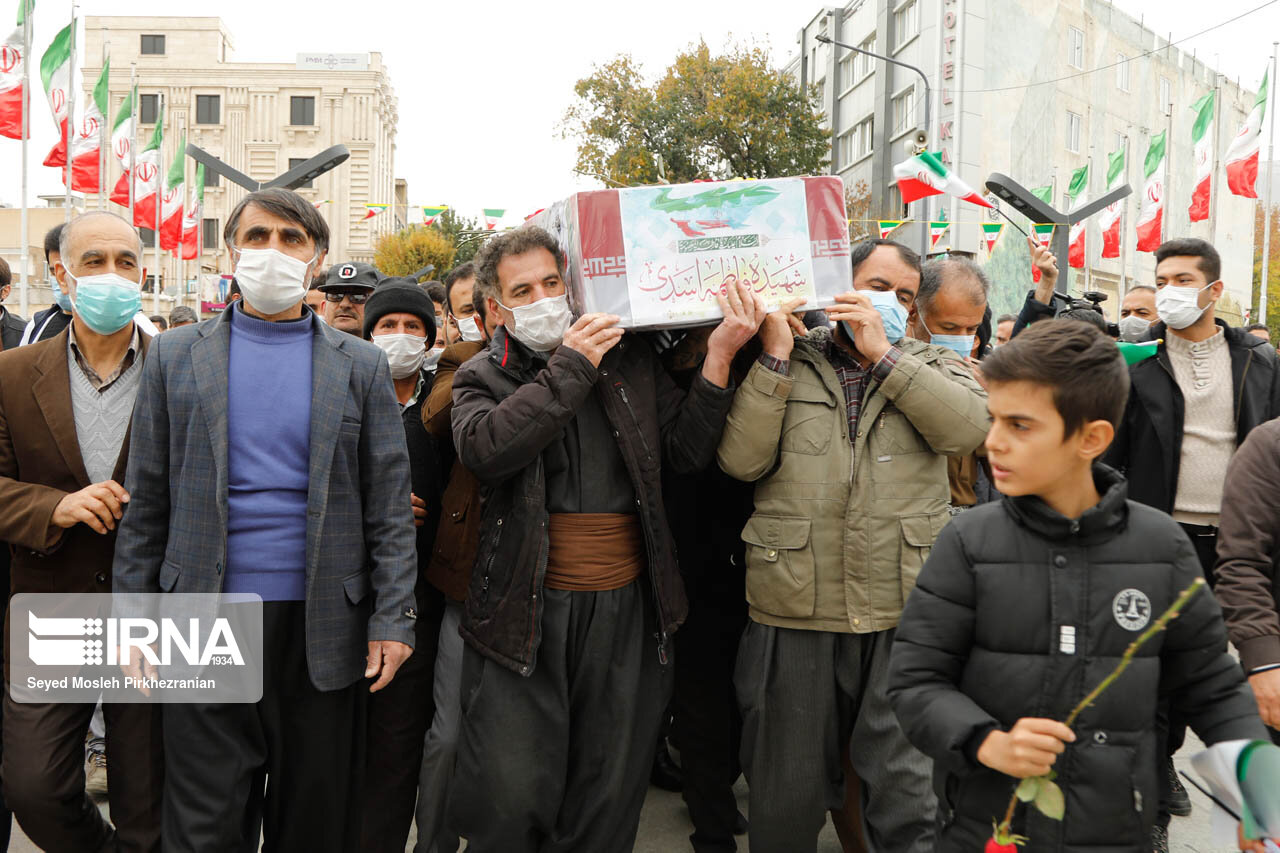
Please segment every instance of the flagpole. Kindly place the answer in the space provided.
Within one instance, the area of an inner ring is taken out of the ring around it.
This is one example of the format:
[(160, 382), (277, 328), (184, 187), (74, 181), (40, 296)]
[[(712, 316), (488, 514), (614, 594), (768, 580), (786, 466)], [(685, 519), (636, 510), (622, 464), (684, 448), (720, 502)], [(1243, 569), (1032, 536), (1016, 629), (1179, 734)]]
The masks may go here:
[(76, 12), (78, 4), (73, 0), (71, 16), (69, 63), (69, 76), (67, 88), (67, 107), (66, 130), (64, 135), (65, 161), (65, 177), (64, 204), (66, 208), (64, 222), (69, 224), (71, 220), (72, 168), (71, 145), (75, 117), (76, 61)]
[[(153, 313), (158, 314), (160, 309), (161, 269), (161, 251), (160, 242), (161, 212), (163, 196), (164, 174), (163, 144), (156, 149), (157, 155), (157, 174), (158, 184), (155, 197), (154, 233), (155, 267), (153, 293)], [(164, 92), (157, 93), (157, 122), (163, 127), (165, 117), (164, 106)]]
[(129, 155), (129, 173), (127, 177), (128, 191), (128, 203), (129, 223), (136, 227), (135, 218), (136, 149), (137, 143), (137, 130), (139, 107), (138, 98), (136, 94), (136, 62), (132, 62), (131, 67), (130, 87), (129, 93), (131, 108), (131, 129), (132, 137)]
[(1220, 136), (1219, 128), (1221, 112), (1221, 94), (1222, 74), (1215, 74), (1213, 134), (1211, 142), (1213, 146), (1212, 167), (1210, 178), (1209, 242), (1216, 245), (1218, 204), (1220, 195), (1218, 181), (1220, 148), (1219, 144)]
[(23, 0), (23, 90), (21, 100), (21, 234), (22, 257), (20, 272), (20, 311), (22, 316), (28, 316), (29, 286), (29, 259), (28, 178), (29, 115), (30, 97), (31, 0)]
[(1172, 196), (1171, 187), (1171, 178), (1173, 173), (1171, 167), (1173, 144), (1173, 105), (1172, 100), (1168, 106), (1165, 139), (1164, 172), (1162, 176), (1161, 223), (1160, 231), (1162, 244), (1165, 239), (1165, 234), (1169, 233), (1170, 205)]
[[(1129, 253), (1127, 243), (1124, 239), (1127, 227), (1127, 214), (1130, 203), (1130, 198), (1125, 198), (1121, 204), (1119, 226), (1119, 242), (1121, 278), (1121, 299), (1129, 291), (1129, 282), (1132, 278), (1129, 267)], [(1133, 125), (1129, 125), (1123, 138), (1124, 168), (1125, 184), (1132, 185), (1130, 178), (1131, 172), (1131, 159), (1132, 146), (1129, 134), (1133, 129)], [(1137, 198), (1137, 193), (1132, 195)]]
[(1274, 93), (1276, 89), (1277, 50), (1280, 46), (1280, 42), (1273, 42), (1272, 72), (1268, 81), (1268, 98), (1271, 102), (1267, 107), (1269, 124), (1267, 170), (1267, 179), (1264, 191), (1265, 201), (1262, 266), (1260, 290), (1259, 323), (1266, 323), (1267, 313), (1268, 279), (1270, 272), (1270, 246), (1273, 188), (1277, 178), (1274, 159), (1275, 121), (1275, 107), (1279, 102)]
[[(105, 185), (107, 177), (107, 158), (109, 139), (107, 128), (110, 121), (110, 99), (108, 94), (107, 101), (107, 114), (103, 114), (99, 135), (100, 139), (99, 152), (99, 170), (98, 175), (99, 189), (98, 210), (106, 210), (106, 202)], [(109, 45), (104, 47), (103, 70), (109, 75)], [(109, 76), (107, 90), (109, 94)]]

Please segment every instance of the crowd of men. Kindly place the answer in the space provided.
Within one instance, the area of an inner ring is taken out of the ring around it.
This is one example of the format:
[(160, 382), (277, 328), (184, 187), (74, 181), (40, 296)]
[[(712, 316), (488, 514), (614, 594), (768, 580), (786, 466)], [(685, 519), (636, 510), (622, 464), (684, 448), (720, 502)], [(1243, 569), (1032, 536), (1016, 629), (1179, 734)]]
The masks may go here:
[[(800, 299), (771, 312), (745, 283), (719, 293), (720, 324), (671, 334), (625, 334), (612, 314), (571, 314), (562, 246), (532, 225), (489, 237), (477, 257), (427, 285), (355, 262), (327, 263), (329, 230), (312, 204), (286, 189), (249, 193), (225, 222), (235, 282), (227, 309), (203, 323), (190, 308), (151, 318), (142, 312), (139, 234), (112, 213), (84, 213), (45, 239), (56, 303), (27, 322), (0, 314), (0, 528), (10, 592), (256, 593), (263, 599), (264, 694), (256, 704), (3, 704), (3, 802), (35, 845), (50, 851), (246, 851), (377, 851), (402, 851), (416, 822), (418, 851), (630, 851), (650, 780), (684, 791), (696, 851), (733, 851), (745, 833), (752, 851), (812, 851), (829, 814), (846, 851), (976, 850), (1019, 776), (1040, 775), (1062, 754), (1069, 818), (1056, 830), (1030, 820), (1029, 850), (1167, 850), (1169, 817), (1191, 809), (1170, 762), (1189, 724), (1208, 742), (1280, 728), (1280, 618), (1274, 593), (1280, 506), (1269, 497), (1280, 468), (1280, 364), (1264, 333), (1231, 327), (1213, 313), (1223, 288), (1217, 251), (1202, 240), (1174, 239), (1158, 249), (1154, 279), (1124, 294), (1118, 337), (1158, 343), (1154, 356), (1125, 371), (1099, 312), (1061, 304), (1054, 256), (1028, 241), (1041, 278), (1019, 315), (992, 316), (985, 272), (961, 256), (926, 261), (894, 241), (868, 240), (852, 247), (853, 289), (824, 311), (796, 314)], [(1147, 573), (1146, 619), (1190, 567), (1217, 587), (1149, 659), (1112, 705), (1074, 732), (1051, 720), (1109, 670), (1083, 652), (1100, 638), (1132, 640), (1130, 623), (1082, 580), (1106, 559)], [(1228, 664), (1217, 600), (1243, 666)], [(740, 815), (732, 787), (746, 774), (749, 816)], [(1086, 501), (1059, 493), (1083, 476)], [(106, 791), (110, 823), (86, 791)], [(1034, 425), (1057, 416), (1055, 441)]]

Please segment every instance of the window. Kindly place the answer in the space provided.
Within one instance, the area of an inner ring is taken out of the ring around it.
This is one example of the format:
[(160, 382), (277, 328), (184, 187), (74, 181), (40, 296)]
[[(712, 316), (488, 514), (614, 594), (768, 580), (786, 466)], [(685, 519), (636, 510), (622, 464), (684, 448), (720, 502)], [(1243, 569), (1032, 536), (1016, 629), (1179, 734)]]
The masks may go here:
[(842, 167), (849, 165), (853, 162), (853, 146), (854, 130), (850, 130), (843, 134), (838, 139), (838, 164)]
[(1069, 27), (1069, 42), (1068, 63), (1073, 67), (1079, 69), (1083, 69), (1084, 57), (1084, 32), (1074, 27)]
[(1170, 115), (1172, 97), (1171, 90), (1171, 84), (1168, 78), (1161, 77), (1159, 88), (1159, 108), (1162, 114), (1166, 115)]
[(1126, 167), (1128, 163), (1129, 143), (1128, 137), (1119, 131), (1116, 131), (1113, 135), (1113, 144), (1109, 153), (1113, 153), (1120, 150), (1124, 150), (1125, 161)]
[(1068, 111), (1067, 116), (1067, 150), (1073, 152), (1080, 152), (1082, 128), (1082, 117), (1078, 114)]
[[(290, 170), (306, 162), (306, 158), (289, 158), (288, 163), (288, 167)], [(311, 179), (303, 183), (298, 185), (293, 189), (309, 189), (314, 188), (314, 183)]]
[(143, 227), (139, 227), (139, 231), (143, 247), (146, 248), (155, 248), (155, 233), (153, 229)]
[(1130, 64), (1126, 55), (1122, 53), (1116, 55), (1117, 68), (1116, 66), (1117, 78), (1116, 87), (1122, 91), (1128, 92), (1130, 87)]
[(145, 55), (158, 55), (163, 56), (165, 53), (165, 35), (143, 34), (141, 37), (140, 54)]
[(842, 92), (852, 86), (856, 79), (854, 71), (855, 57), (856, 55), (852, 52), (847, 52), (845, 56), (840, 59), (838, 67), (838, 89)]
[(849, 146), (850, 155), (848, 159), (843, 161), (844, 165), (855, 162), (872, 153), (873, 148), (874, 116), (869, 116), (854, 126), (846, 135), (850, 137)]
[(310, 96), (292, 96), (291, 100), (291, 115), (290, 124), (294, 126), (310, 126), (315, 125), (315, 98)]
[(203, 250), (210, 250), (214, 251), (218, 250), (219, 231), (217, 219), (209, 218), (202, 219), (202, 244)]
[(919, 33), (920, 17), (918, 0), (907, 0), (907, 2), (897, 8), (893, 13), (894, 23), (894, 51), (899, 49)]
[(139, 108), (138, 115), (139, 123), (144, 124), (153, 124), (156, 122), (159, 105), (159, 96), (156, 94), (141, 94), (139, 100)]
[[(863, 79), (874, 72), (876, 60), (875, 58), (866, 54), (856, 54), (855, 59), (855, 80), (859, 80)], [(874, 34), (858, 45), (861, 49), (872, 53), (876, 53), (876, 37)]]
[(914, 128), (916, 123), (914, 93), (914, 86), (892, 99), (893, 136)]
[(204, 187), (215, 187), (220, 186), (220, 177), (219, 173), (210, 168), (206, 167), (204, 174)]
[(196, 124), (220, 124), (220, 95), (196, 95)]

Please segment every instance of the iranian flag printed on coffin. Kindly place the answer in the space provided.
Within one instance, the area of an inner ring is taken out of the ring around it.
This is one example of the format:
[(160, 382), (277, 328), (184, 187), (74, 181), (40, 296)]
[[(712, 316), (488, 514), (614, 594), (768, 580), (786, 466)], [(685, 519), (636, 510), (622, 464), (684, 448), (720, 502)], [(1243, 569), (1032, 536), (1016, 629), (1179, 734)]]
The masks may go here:
[[(24, 72), (26, 60), (24, 38), (24, 12), (31, 0), (20, 0), (16, 28), (0, 47), (0, 136), (16, 139), (22, 139), (22, 108), (24, 88)], [(28, 115), (28, 139), (30, 135), (31, 117)]]
[(72, 96), (72, 82), (70, 74), (70, 63), (73, 40), (73, 25), (68, 25), (56, 37), (42, 57), (40, 69), (42, 83), (49, 101), (56, 126), (61, 129), (59, 141), (45, 158), (43, 165), (53, 167), (66, 165), (66, 127)]
[(1255, 186), (1258, 174), (1261, 127), (1265, 115), (1268, 93), (1268, 71), (1264, 76), (1253, 107), (1240, 131), (1229, 147), (1225, 159), (1228, 186), (1234, 195), (1257, 199)]
[[(1108, 205), (1102, 212), (1101, 223), (1103, 234), (1103, 247), (1101, 258), (1116, 258), (1120, 257), (1121, 220), (1125, 202), (1121, 200)], [(1125, 172), (1125, 148), (1110, 154), (1107, 177), (1107, 192), (1114, 190), (1124, 182)]]
[(200, 230), (202, 221), (204, 194), (204, 183), (205, 167), (203, 163), (198, 163), (195, 174), (195, 195), (194, 200), (183, 219), (182, 227), (183, 231), (182, 235), (181, 256), (182, 260), (193, 260), (199, 255), (201, 248), (201, 235)]
[(1209, 216), (1211, 189), (1211, 177), (1213, 169), (1214, 105), (1214, 93), (1211, 92), (1198, 100), (1193, 106), (1196, 116), (1193, 129), (1194, 160), (1196, 168), (1196, 180), (1189, 210), (1190, 222), (1205, 221)]
[[(159, 115), (150, 141), (141, 153), (137, 155), (135, 166), (136, 177), (134, 184), (134, 212), (133, 225), (141, 227), (155, 229), (156, 201), (160, 185), (160, 172), (159, 163), (160, 149), (163, 137), (163, 116)], [(126, 172), (118, 181), (111, 196), (112, 202), (125, 207), (129, 206), (129, 183), (130, 175)]]
[(71, 139), (72, 161), (72, 190), (88, 193), (97, 193), (100, 188), (100, 167), (102, 138), (108, 95), (109, 60), (103, 67), (91, 96), (85, 99), (84, 109), (76, 115), (76, 130)]
[(922, 152), (892, 167), (904, 203), (909, 203), (928, 196), (944, 194), (950, 194), (975, 205), (990, 208), (991, 204), (945, 167), (937, 155), (931, 152)]
[[(1085, 258), (1086, 221), (1081, 221), (1070, 227), (1069, 238), (1068, 265), (1073, 268), (1085, 268)], [(1073, 173), (1067, 194), (1071, 201), (1071, 206), (1073, 210), (1087, 204), (1088, 165), (1076, 169)]]
[(1162, 131), (1151, 139), (1144, 163), (1144, 172), (1145, 180), (1140, 212), (1136, 226), (1137, 236), (1137, 251), (1154, 252), (1162, 241), (1162, 221), (1164, 202), (1164, 193), (1166, 132)]
[(185, 134), (178, 147), (172, 164), (166, 177), (161, 206), (160, 247), (167, 250), (177, 249), (182, 242), (183, 224), (183, 215), (185, 200), (184, 184), (185, 152)]

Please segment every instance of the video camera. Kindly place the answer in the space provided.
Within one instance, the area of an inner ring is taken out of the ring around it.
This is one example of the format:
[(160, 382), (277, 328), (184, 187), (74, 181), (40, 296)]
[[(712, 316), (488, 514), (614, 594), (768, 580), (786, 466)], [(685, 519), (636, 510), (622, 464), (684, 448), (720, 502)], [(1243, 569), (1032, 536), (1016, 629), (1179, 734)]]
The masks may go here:
[[(1119, 328), (1117, 323), (1107, 322), (1101, 304), (1109, 298), (1106, 293), (1095, 291), (1085, 291), (1080, 298), (1054, 292), (1052, 303), (1055, 319), (1079, 311), (1095, 311), (1102, 321), (1101, 326), (1108, 335), (1117, 339), (1119, 335)], [(1086, 319), (1077, 315), (1076, 319)]]

